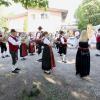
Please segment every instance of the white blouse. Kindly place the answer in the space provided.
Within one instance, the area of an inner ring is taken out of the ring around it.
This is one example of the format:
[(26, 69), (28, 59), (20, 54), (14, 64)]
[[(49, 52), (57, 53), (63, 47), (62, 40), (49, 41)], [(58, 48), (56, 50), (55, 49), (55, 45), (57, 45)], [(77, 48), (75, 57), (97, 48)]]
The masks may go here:
[(50, 45), (50, 41), (46, 38), (44, 38), (43, 43), (49, 45)]

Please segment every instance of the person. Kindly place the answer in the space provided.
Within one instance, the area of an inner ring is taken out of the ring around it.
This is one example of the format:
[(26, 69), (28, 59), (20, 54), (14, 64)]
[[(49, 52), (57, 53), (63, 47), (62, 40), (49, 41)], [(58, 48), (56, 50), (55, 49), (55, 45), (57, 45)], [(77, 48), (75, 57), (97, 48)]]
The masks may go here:
[(44, 37), (43, 41), (44, 47), (42, 57), (42, 70), (44, 70), (44, 73), (49, 74), (51, 73), (51, 71), (55, 66), (55, 61), (53, 53), (52, 48), (50, 44), (50, 42), (48, 38), (48, 32), (44, 32), (43, 35), (44, 33)]
[(76, 56), (76, 75), (78, 75), (82, 78), (84, 79), (88, 79), (90, 77), (88, 77), (90, 73), (90, 54), (88, 40), (89, 40), (87, 31), (85, 30), (83, 30), (80, 36), (79, 43), (79, 45)]
[(9, 57), (9, 55), (7, 53), (7, 44), (6, 46), (7, 38), (5, 31), (3, 35), (3, 33), (0, 33), (0, 37), (1, 43), (0, 41), (1, 46), (1, 50), (2, 58)]
[[(43, 33), (42, 28), (40, 25), (38, 28), (38, 32), (36, 34), (36, 40), (35, 38), (36, 42), (36, 46), (37, 52), (39, 55), (42, 51), (42, 41), (41, 43)], [(37, 60), (40, 62), (43, 60), (41, 58)]]
[(34, 36), (33, 38), (32, 33), (29, 33), (29, 51), (30, 55), (34, 55), (35, 51), (35, 47)]
[(64, 35), (64, 32), (62, 31), (60, 31), (60, 45), (59, 52), (61, 56), (62, 54), (62, 62), (66, 63), (66, 59), (67, 49), (67, 40)]
[(9, 49), (10, 55), (11, 53), (12, 63), (12, 73), (18, 73), (18, 70), (20, 70), (16, 65), (18, 58), (18, 50), (20, 42), (19, 40), (18, 42), (17, 33), (15, 30), (16, 29), (11, 29), (11, 34), (8, 39)]
[(22, 38), (20, 48), (20, 57), (22, 57), (21, 61), (22, 60), (26, 60), (26, 58), (25, 58), (28, 54), (27, 49), (26, 38), (28, 37), (25, 36), (23, 37)]
[(96, 56), (100, 56), (100, 29), (99, 27), (98, 32), (96, 38), (96, 46), (97, 52)]

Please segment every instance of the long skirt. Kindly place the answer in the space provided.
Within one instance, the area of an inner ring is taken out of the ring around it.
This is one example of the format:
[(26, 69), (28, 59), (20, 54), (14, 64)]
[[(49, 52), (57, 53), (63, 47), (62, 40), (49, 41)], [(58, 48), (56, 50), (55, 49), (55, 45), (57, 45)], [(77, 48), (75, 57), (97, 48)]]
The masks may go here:
[(52, 50), (53, 49), (49, 46), (45, 45), (43, 50), (42, 59), (42, 69), (48, 71), (54, 68), (55, 67), (55, 63), (54, 56)]
[(24, 57), (28, 55), (27, 49), (27, 45), (24, 43), (23, 42), (20, 46), (20, 57)]
[(76, 56), (76, 74), (78, 74), (82, 77), (88, 76), (90, 73), (90, 54), (89, 49), (85, 50), (78, 49)]
[(97, 50), (100, 50), (100, 42), (97, 42), (96, 45)]
[(35, 45), (33, 43), (29, 43), (29, 53), (34, 53), (35, 51)]

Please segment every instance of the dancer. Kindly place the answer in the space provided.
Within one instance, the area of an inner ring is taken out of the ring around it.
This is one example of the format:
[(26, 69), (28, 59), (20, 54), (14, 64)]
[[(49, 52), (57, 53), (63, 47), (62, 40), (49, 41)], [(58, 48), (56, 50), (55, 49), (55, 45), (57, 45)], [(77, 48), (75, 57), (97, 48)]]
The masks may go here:
[(82, 78), (84, 79), (88, 79), (90, 77), (88, 77), (90, 73), (90, 54), (88, 40), (89, 40), (87, 31), (85, 30), (83, 30), (80, 37), (79, 41), (79, 45), (78, 50), (76, 56), (76, 75), (78, 75)]
[(20, 48), (20, 57), (22, 57), (21, 61), (22, 60), (26, 60), (26, 58), (24, 58), (28, 55), (27, 48), (27, 43), (26, 42), (27, 36), (23, 36), (25, 37), (22, 37)]
[(52, 48), (50, 44), (50, 41), (48, 39), (48, 32), (44, 32), (44, 40), (43, 38), (44, 47), (42, 57), (42, 68), (44, 71), (44, 73), (49, 74), (51, 73), (51, 68), (52, 70), (55, 66), (55, 62), (53, 53)]
[(98, 32), (96, 38), (96, 46), (97, 52), (96, 56), (100, 56), (100, 29), (99, 27)]
[(18, 55), (18, 50), (20, 42), (18, 41), (17, 36), (17, 31), (16, 33), (15, 29), (11, 29), (11, 34), (8, 39), (9, 47), (9, 51), (11, 55), (12, 61), (12, 73), (18, 73), (18, 70), (21, 70), (17, 67), (16, 63), (17, 65)]
[(62, 62), (66, 63), (66, 59), (67, 49), (67, 40), (64, 35), (64, 32), (62, 31), (60, 31), (60, 45), (59, 52), (62, 57)]

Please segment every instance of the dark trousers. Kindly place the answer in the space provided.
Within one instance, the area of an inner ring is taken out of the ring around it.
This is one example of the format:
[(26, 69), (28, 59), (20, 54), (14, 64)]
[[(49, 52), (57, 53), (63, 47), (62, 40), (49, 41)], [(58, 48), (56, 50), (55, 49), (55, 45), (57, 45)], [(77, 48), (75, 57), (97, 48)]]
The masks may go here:
[(18, 51), (16, 52), (10, 51), (10, 52), (12, 59), (12, 63), (14, 66), (17, 62), (18, 58)]
[(7, 51), (6, 43), (3, 43), (2, 41), (1, 46), (1, 53), (4, 53), (2, 52)]

